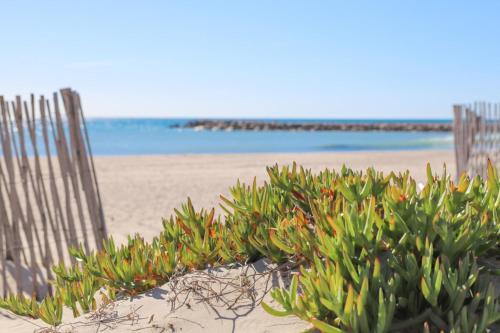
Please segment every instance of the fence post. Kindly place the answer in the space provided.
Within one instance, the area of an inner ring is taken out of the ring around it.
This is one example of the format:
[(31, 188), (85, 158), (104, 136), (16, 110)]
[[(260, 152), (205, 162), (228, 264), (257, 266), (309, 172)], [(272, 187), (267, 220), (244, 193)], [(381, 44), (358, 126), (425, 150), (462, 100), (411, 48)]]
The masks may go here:
[[(47, 280), (51, 278), (51, 269), (55, 259), (51, 253), (57, 252), (57, 259), (62, 262), (69, 257), (69, 253), (63, 250), (73, 246), (78, 246), (81, 240), (86, 251), (91, 250), (88, 239), (88, 228), (93, 235), (98, 250), (102, 247), (102, 240), (106, 235), (104, 216), (92, 157), (79, 97), (75, 90), (68, 89), (60, 91), (63, 97), (66, 119), (61, 113), (58, 102), (58, 94), (54, 93), (53, 105), (54, 117), (52, 115), (50, 101), (41, 96), (37, 102), (33, 94), (28, 103), (19, 96), (11, 104), (0, 95), (0, 142), (1, 146), (0, 175), (0, 285), (4, 297), (14, 289), (19, 293), (35, 294), (39, 299), (46, 292)], [(59, 166), (58, 170), (52, 163), (51, 147), (55, 147), (55, 153)], [(14, 271), (9, 273), (7, 261), (14, 261)], [(79, 218), (74, 218), (73, 212), (75, 206)]]
[(489, 159), (494, 163), (498, 163), (500, 156), (499, 146), (500, 138), (500, 105), (494, 105), (494, 107), (489, 103), (476, 103), (471, 106), (467, 105), (453, 105), (454, 122), (454, 134), (455, 154), (457, 170), (457, 178), (459, 178), (463, 172), (468, 172), (471, 176), (478, 175), (485, 177), (486, 173), (487, 160)]

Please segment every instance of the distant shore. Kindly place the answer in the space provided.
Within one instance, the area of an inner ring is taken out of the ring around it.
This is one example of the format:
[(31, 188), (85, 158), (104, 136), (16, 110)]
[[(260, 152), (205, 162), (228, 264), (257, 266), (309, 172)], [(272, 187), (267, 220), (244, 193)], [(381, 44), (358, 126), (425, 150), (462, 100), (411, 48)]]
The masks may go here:
[(193, 120), (181, 125), (176, 124), (171, 126), (173, 128), (190, 128), (199, 131), (203, 130), (218, 131), (231, 131), (235, 130), (242, 131), (403, 131), (426, 132), (448, 132), (452, 131), (453, 127), (452, 123), (432, 122), (419, 123), (407, 122), (325, 122), (320, 123), (304, 122), (287, 122), (265, 121), (241, 120)]

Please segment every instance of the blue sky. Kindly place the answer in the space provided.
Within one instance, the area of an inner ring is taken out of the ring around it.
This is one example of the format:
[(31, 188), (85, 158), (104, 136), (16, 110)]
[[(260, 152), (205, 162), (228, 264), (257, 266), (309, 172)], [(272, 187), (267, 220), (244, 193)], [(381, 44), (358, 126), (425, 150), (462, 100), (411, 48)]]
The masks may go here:
[(173, 117), (398, 118), (450, 118), (452, 103), (480, 100), (500, 101), (500, 1), (147, 1), (88, 1), (2, 1), (0, 69), (0, 93), (8, 96), (32, 92), (49, 93), (61, 87), (70, 86), (81, 92), (86, 115), (93, 116)]

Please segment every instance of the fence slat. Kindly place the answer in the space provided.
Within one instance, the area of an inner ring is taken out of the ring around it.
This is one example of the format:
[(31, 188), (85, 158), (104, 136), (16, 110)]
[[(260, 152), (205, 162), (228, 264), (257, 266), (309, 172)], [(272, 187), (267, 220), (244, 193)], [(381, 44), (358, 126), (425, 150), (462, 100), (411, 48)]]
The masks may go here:
[(485, 177), (488, 159), (496, 164), (500, 163), (500, 104), (494, 104), (483, 102), (476, 102), (472, 105), (453, 105), (454, 122), (454, 134), (455, 154), (457, 170), (457, 179), (462, 173), (466, 172), (473, 176), (478, 175)]
[[(19, 293), (35, 294), (38, 298), (43, 297), (46, 292), (52, 293), (46, 281), (52, 278), (51, 268), (55, 260), (61, 261), (74, 260), (68, 256), (67, 247), (77, 246), (82, 242), (84, 250), (99, 249), (106, 234), (103, 210), (87, 131), (78, 93), (70, 89), (62, 90), (64, 110), (60, 110), (58, 93), (54, 93), (52, 103), (42, 96), (38, 99), (32, 94), (27, 102), (18, 96), (12, 101), (7, 101), (0, 95), (0, 143), (2, 154), (0, 162), (0, 283), (1, 293), (4, 297), (13, 290)], [(95, 246), (90, 246), (90, 236), (95, 240)]]

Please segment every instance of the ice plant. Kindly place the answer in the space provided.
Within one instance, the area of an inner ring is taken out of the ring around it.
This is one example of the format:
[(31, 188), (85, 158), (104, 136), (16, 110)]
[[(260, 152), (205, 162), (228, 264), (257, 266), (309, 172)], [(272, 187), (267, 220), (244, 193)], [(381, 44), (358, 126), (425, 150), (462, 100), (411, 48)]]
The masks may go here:
[(265, 311), (278, 316), (296, 315), (323, 332), (484, 332), (500, 318), (498, 298), (495, 293), (492, 276), (500, 273), (484, 258), (499, 255), (500, 184), (496, 170), (490, 163), (487, 180), (464, 175), (455, 184), (445, 172), (440, 176), (434, 175), (428, 166), (426, 184), (419, 188), (408, 172), (385, 175), (370, 168), (364, 173), (343, 167), (340, 171), (328, 170), (316, 174), (295, 165), (288, 167), (273, 166), (267, 169), (270, 180), (259, 186), (255, 179), (250, 186), (239, 182), (230, 189), (230, 196), (221, 198), (222, 215), (216, 217), (215, 210), (196, 210), (190, 200), (163, 223), (163, 232), (148, 243), (138, 235), (129, 238), (127, 244), (116, 246), (112, 238), (104, 242), (103, 249), (94, 253), (85, 253), (81, 247), (69, 250), (78, 263), (70, 267), (61, 264), (54, 267), (53, 297), (49, 296), (39, 303), (33, 298), (10, 296), (0, 302), (0, 306), (19, 314), (41, 319), (52, 325), (60, 324), (62, 304), (72, 309), (75, 316), (95, 309), (98, 293), (108, 300), (144, 292), (167, 282), (172, 275), (218, 265), (250, 262), (265, 257), (276, 263), (291, 262), (300, 270), (293, 278), (289, 289), (275, 289), (271, 293), (279, 308), (262, 303)]
[(316, 228), (317, 244), (317, 256), (311, 266), (302, 268), (300, 278), (293, 282), (290, 290), (275, 290), (272, 295), (284, 310), (275, 310), (265, 303), (265, 310), (275, 315), (295, 315), (310, 322), (324, 332), (379, 332), (420, 330), (462, 332), (484, 332), (488, 326), (500, 319), (498, 300), (495, 296), (493, 283), (488, 276), (496, 271), (483, 262), (480, 266), (476, 257), (498, 252), (499, 227), (498, 220), (500, 196), (498, 189), (499, 182), (496, 170), (490, 165), (486, 183), (477, 177), (473, 179), (463, 176), (456, 187), (446, 174), (441, 177), (434, 176), (428, 167), (428, 181), (420, 193), (407, 173), (397, 176), (393, 174), (386, 179), (370, 170), (365, 176), (344, 172), (342, 177), (335, 180), (333, 203), (318, 195), (308, 199)]

